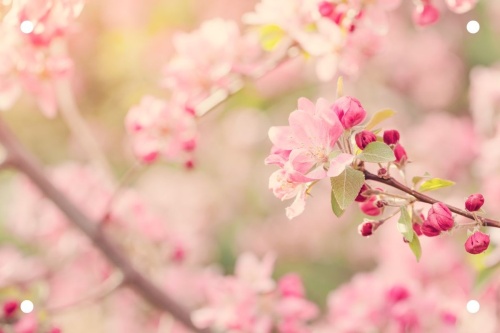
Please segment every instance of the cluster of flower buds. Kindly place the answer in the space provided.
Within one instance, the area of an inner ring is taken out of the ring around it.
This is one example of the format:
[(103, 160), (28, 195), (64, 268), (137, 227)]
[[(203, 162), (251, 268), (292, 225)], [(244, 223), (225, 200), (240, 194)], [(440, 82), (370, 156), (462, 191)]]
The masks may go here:
[(444, 203), (440, 202), (433, 204), (431, 208), (428, 213), (427, 220), (426, 218), (421, 227), (421, 231), (425, 236), (432, 237), (440, 235), (442, 231), (443, 232), (448, 231), (452, 229), (454, 225), (454, 220), (450, 210)]
[(6, 332), (19, 333), (61, 333), (62, 331), (57, 327), (51, 326), (46, 323), (42, 323), (38, 317), (32, 314), (27, 314), (23, 313), (21, 303), (16, 299), (8, 299), (3, 302), (2, 309), (2, 314), (0, 320), (0, 333)]
[[(465, 244), (465, 250), (469, 253), (474, 254), (478, 254), (484, 252), (489, 246), (490, 240), (490, 236), (480, 231), (474, 231), (468, 238)], [(477, 219), (476, 211), (477, 213), (484, 204), (485, 200), (482, 194), (476, 193), (478, 194), (473, 194), (468, 197), (465, 203), (465, 207), (467, 211), (472, 212)]]

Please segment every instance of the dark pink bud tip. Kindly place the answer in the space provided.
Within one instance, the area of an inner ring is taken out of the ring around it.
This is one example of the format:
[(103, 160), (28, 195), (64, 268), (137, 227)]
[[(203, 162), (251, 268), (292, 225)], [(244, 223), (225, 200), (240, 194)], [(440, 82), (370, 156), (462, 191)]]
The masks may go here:
[(413, 223), (412, 228), (413, 226), (413, 229), (418, 236), (420, 236), (424, 233), (422, 231), (422, 227), (421, 225), (417, 223)]
[(6, 317), (10, 317), (11, 316), (17, 311), (18, 307), (18, 302), (13, 300), (12, 300), (4, 303), (3, 308), (4, 314)]
[(434, 237), (440, 235), (441, 231), (440, 230), (436, 228), (427, 221), (426, 221), (422, 224), (421, 229), (422, 234), (423, 234), (428, 237)]
[(404, 164), (407, 160), (408, 159), (407, 154), (405, 150), (402, 145), (398, 143), (394, 148), (394, 152), (396, 160), (396, 162), (400, 164)]
[(368, 197), (363, 195), (363, 193), (369, 189), (367, 185), (365, 184), (363, 184), (356, 198), (355, 197), (355, 201), (360, 202), (364, 202), (369, 199), (368, 198)]
[(367, 201), (360, 203), (360, 208), (364, 214), (371, 216), (377, 216), (381, 214), (383, 210), (383, 208), (377, 206), (377, 200), (376, 196), (371, 196)]
[(400, 138), (400, 135), (398, 131), (396, 130), (386, 130), (385, 132), (384, 130), (383, 138), (384, 142), (388, 145), (397, 144)]
[(358, 227), (358, 231), (364, 238), (373, 234), (373, 224), (370, 220), (370, 222), (365, 222), (359, 225)]
[(484, 199), (483, 195), (478, 193), (479, 194), (473, 194), (468, 197), (465, 203), (465, 207), (467, 210), (472, 212), (477, 211), (483, 206), (485, 200)]
[(359, 101), (353, 97), (345, 96), (336, 100), (332, 106), (333, 111), (336, 113), (340, 121), (345, 129), (350, 129), (355, 126), (359, 124), (364, 120), (366, 116), (366, 112)]
[(376, 136), (372, 132), (365, 130), (363, 130), (363, 131), (356, 134), (355, 137), (355, 141), (357, 145), (361, 150), (365, 149), (368, 144), (377, 140)]
[(468, 253), (475, 254), (479, 254), (483, 252), (488, 248), (490, 241), (490, 236), (479, 231), (477, 231), (472, 234), (467, 240), (465, 244), (465, 249)]
[(326, 1), (322, 1), (324, 2), (319, 3), (318, 7), (319, 13), (320, 11), (321, 16), (325, 17), (329, 17), (333, 14), (335, 6), (333, 3)]
[(409, 297), (410, 295), (409, 291), (405, 287), (399, 286), (393, 286), (387, 293), (387, 299), (390, 303), (394, 304), (403, 301)]
[(426, 223), (430, 224), (436, 229), (440, 231), (447, 231), (452, 229), (454, 225), (453, 217), (449, 208), (443, 203), (439, 202), (432, 205), (431, 209), (429, 210), (428, 217)]
[(420, 26), (425, 26), (430, 25), (438, 21), (440, 14), (439, 10), (436, 7), (429, 3), (419, 6), (414, 10), (413, 17), (415, 23)]

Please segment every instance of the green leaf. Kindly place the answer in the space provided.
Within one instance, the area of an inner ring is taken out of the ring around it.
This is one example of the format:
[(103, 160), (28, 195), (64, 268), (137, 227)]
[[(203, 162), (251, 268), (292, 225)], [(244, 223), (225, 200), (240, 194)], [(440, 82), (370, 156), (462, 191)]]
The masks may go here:
[(362, 152), (362, 153), (357, 156), (360, 160), (367, 162), (377, 163), (390, 162), (395, 160), (395, 156), (394, 153), (390, 147), (384, 143), (376, 141), (368, 144)]
[(401, 207), (401, 213), (397, 225), (399, 231), (404, 237), (404, 238), (410, 242), (412, 242), (414, 235), (414, 233), (412, 225), (412, 220), (410, 216), (406, 207)]
[(363, 184), (365, 179), (364, 174), (360, 171), (356, 170), (351, 167), (347, 167), (339, 176), (331, 178), (332, 191), (336, 200), (336, 201), (341, 209), (345, 209), (354, 201), (358, 194)]
[(265, 51), (273, 51), (286, 34), (283, 29), (277, 25), (270, 24), (261, 27), (260, 32), (261, 41), (261, 45)]
[(339, 204), (336, 198), (335, 197), (333, 190), (331, 192), (331, 204), (332, 210), (337, 217), (341, 217), (343, 215), (344, 211), (344, 209), (340, 208)]
[(369, 130), (373, 128), (383, 121), (387, 119), (392, 117), (396, 112), (393, 110), (389, 109), (386, 109), (379, 111), (374, 114), (368, 123), (365, 127), (366, 130)]
[(411, 242), (409, 242), (409, 246), (416, 258), (417, 262), (419, 261), (421, 257), (422, 251), (419, 239), (417, 235), (415, 233)]
[(446, 187), (451, 186), (455, 184), (455, 182), (438, 178), (433, 178), (426, 181), (420, 186), (419, 191), (421, 192), (430, 191)]

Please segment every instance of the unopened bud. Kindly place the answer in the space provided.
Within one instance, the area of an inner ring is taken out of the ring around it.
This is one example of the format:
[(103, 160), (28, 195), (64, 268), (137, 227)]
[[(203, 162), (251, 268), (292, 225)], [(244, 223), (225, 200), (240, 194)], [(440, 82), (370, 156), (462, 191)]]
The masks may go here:
[(15, 314), (19, 306), (18, 302), (14, 300), (9, 300), (11, 301), (6, 301), (3, 305), (3, 310), (4, 314), (6, 317), (10, 317)]
[(422, 232), (422, 228), (421, 230), (422, 226), (421, 225), (417, 223), (413, 223), (412, 227), (414, 231), (417, 235), (417, 236), (421, 236), (423, 234)]
[(383, 135), (383, 139), (386, 144), (389, 145), (397, 144), (400, 138), (400, 135), (398, 131), (396, 130), (386, 130)]
[(367, 201), (360, 203), (360, 208), (364, 214), (371, 216), (377, 216), (381, 214), (383, 210), (383, 206), (378, 208), (377, 204), (378, 200), (375, 196), (371, 196)]
[(402, 145), (398, 143), (394, 148), (394, 153), (396, 160), (397, 163), (401, 164), (405, 164), (405, 163), (407, 160), (408, 159), (407, 154), (405, 150)]
[(364, 192), (370, 189), (368, 187), (366, 184), (363, 184), (359, 192), (358, 193), (357, 198), (356, 196), (355, 201), (359, 202), (363, 202), (367, 200), (369, 196), (367, 196), (363, 195)]
[(359, 124), (364, 120), (366, 116), (366, 112), (359, 101), (353, 97), (345, 96), (336, 100), (332, 106), (333, 111), (336, 113), (340, 121), (345, 129), (349, 129)]
[(433, 225), (428, 222), (429, 221), (423, 221), (425, 222), (421, 225), (420, 229), (422, 233), (423, 234), (428, 237), (434, 237), (440, 235), (441, 231)]
[(356, 134), (355, 136), (355, 140), (356, 144), (361, 150), (365, 149), (368, 144), (377, 140), (375, 134), (369, 131), (365, 130), (363, 130), (363, 131)]
[(432, 205), (431, 209), (429, 210), (428, 217), (426, 222), (432, 225), (436, 229), (440, 231), (447, 231), (453, 228), (454, 224), (453, 217), (449, 208), (443, 203), (439, 202)]
[(372, 221), (366, 221), (368, 222), (364, 222), (358, 226), (358, 231), (361, 236), (365, 237), (369, 236), (373, 234), (373, 228), (374, 226)]
[(440, 14), (439, 10), (433, 5), (429, 3), (426, 3), (421, 5), (417, 6), (413, 14), (413, 19), (416, 24), (420, 26), (425, 26), (430, 25), (439, 20)]
[(483, 195), (478, 193), (479, 194), (473, 194), (468, 197), (465, 203), (465, 207), (468, 211), (473, 212), (478, 211), (483, 205), (485, 200), (484, 199)]
[(318, 5), (318, 9), (322, 17), (328, 17), (332, 15), (335, 7), (334, 4), (328, 1), (323, 1)]
[(385, 168), (380, 168), (378, 171), (378, 175), (379, 177), (383, 177), (387, 175), (387, 169)]
[(402, 301), (406, 299), (410, 296), (410, 294), (407, 288), (400, 286), (397, 285), (393, 287), (387, 292), (387, 299), (390, 303), (394, 304)]
[(478, 254), (483, 252), (488, 248), (490, 241), (490, 236), (479, 231), (477, 231), (472, 234), (467, 240), (465, 244), (465, 250), (469, 253), (474, 254)]

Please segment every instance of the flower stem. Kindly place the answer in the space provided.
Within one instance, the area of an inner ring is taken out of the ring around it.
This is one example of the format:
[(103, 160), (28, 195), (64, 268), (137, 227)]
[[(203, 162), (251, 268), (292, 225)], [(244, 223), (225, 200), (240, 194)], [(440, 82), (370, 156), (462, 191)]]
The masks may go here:
[[(411, 195), (416, 198), (416, 200), (424, 203), (433, 204), (439, 202), (439, 201), (435, 199), (410, 188), (391, 177), (387, 178), (382, 178), (366, 170), (363, 170), (366, 180), (376, 181), (397, 189), (401, 191)], [(475, 221), (475, 217), (473, 213), (466, 211), (450, 205), (446, 203), (446, 205), (452, 212), (470, 219)], [(485, 226), (500, 228), (500, 221), (498, 221), (484, 217), (476, 216), (479, 221)]]

